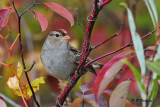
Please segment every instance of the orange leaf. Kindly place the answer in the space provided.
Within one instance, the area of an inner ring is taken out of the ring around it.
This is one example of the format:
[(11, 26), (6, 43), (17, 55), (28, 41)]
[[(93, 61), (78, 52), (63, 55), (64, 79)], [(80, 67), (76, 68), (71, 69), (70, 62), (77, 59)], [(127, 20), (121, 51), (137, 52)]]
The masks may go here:
[(42, 3), (51, 9), (53, 11), (65, 18), (70, 22), (71, 26), (75, 25), (74, 24), (74, 19), (72, 15), (67, 9), (60, 5), (53, 2), (50, 2), (46, 3)]
[(70, 106), (71, 107), (78, 107), (78, 105), (84, 100), (81, 98), (76, 98)]

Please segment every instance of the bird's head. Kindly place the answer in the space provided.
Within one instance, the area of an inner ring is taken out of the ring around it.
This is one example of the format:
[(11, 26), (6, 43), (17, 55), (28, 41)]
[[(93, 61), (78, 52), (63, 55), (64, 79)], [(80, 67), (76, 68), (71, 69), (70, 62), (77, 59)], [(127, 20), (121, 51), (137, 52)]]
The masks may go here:
[(69, 42), (69, 38), (70, 40), (71, 38), (66, 30), (62, 29), (56, 29), (58, 30), (51, 31), (46, 40), (46, 41), (49, 47), (50, 46), (55, 47), (55, 48), (59, 47), (60, 48), (64, 48), (68, 47)]

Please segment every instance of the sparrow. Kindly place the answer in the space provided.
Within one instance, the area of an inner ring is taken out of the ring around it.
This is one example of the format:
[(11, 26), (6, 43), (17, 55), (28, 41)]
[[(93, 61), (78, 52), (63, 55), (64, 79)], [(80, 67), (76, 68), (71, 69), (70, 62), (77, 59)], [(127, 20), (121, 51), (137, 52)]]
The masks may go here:
[[(70, 45), (69, 42), (69, 41), (71, 38), (66, 30), (62, 29), (56, 29), (58, 30), (51, 31), (49, 35), (47, 37), (44, 43), (41, 51), (41, 55), (40, 55), (42, 63), (46, 71), (53, 76), (58, 79), (63, 80), (67, 80), (74, 75), (75, 72), (79, 63), (80, 58), (81, 54), (81, 52), (75, 48)], [(99, 68), (99, 69), (103, 67), (103, 64), (96, 62), (92, 64), (85, 68), (85, 71), (95, 72), (94, 68), (95, 69)], [(92, 59), (88, 58), (87, 57), (87, 61), (89, 61)]]

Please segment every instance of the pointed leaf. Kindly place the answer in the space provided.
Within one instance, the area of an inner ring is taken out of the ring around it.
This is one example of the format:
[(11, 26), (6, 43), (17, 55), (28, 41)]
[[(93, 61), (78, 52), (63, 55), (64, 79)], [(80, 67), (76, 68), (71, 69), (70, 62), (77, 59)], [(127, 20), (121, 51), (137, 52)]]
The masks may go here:
[(56, 3), (52, 2), (47, 2), (49, 3), (42, 3), (51, 9), (53, 11), (65, 18), (70, 22), (71, 26), (75, 25), (74, 24), (74, 19), (72, 15), (67, 9), (60, 5)]
[(141, 84), (141, 77), (139, 72), (129, 61), (125, 60), (123, 60), (124, 63), (129, 66), (133, 73), (137, 81), (139, 89), (140, 89), (142, 99), (145, 100), (147, 97), (145, 92), (146, 92), (145, 86), (142, 82)]
[(131, 81), (125, 81), (121, 83), (114, 89), (114, 90), (109, 100), (109, 107), (125, 107), (126, 100), (128, 92), (128, 91)]
[(155, 23), (158, 23), (158, 16), (156, 8), (154, 1), (155, 0), (144, 0), (147, 7), (152, 20), (152, 22), (154, 26), (155, 30), (157, 28), (157, 24)]
[(48, 21), (46, 17), (39, 12), (36, 12), (32, 10), (28, 10), (28, 11), (32, 11), (34, 14), (36, 19), (40, 24), (43, 32), (44, 31), (47, 29), (48, 25)]
[(81, 98), (76, 98), (72, 103), (70, 106), (71, 107), (78, 107), (78, 105), (84, 100)]
[(11, 8), (3, 8), (5, 9), (0, 9), (0, 29), (1, 31), (2, 27), (5, 27), (8, 21), (8, 18), (10, 14), (11, 10)]
[[(44, 78), (45, 77), (40, 77), (36, 79), (32, 82), (31, 83), (32, 87), (34, 91), (35, 92), (39, 90), (40, 86), (40, 84), (44, 84), (45, 83)], [(27, 98), (28, 95), (29, 99), (32, 95), (32, 93), (28, 84), (24, 90), (23, 88), (23, 93), (25, 98)], [(27, 95), (26, 93), (27, 90)]]
[(133, 51), (126, 51), (124, 52), (123, 52), (113, 57), (109, 62), (105, 64), (99, 73), (94, 82), (94, 91), (96, 99), (97, 101), (97, 99), (107, 87), (111, 81), (112, 81), (123, 65), (125, 63), (121, 62), (123, 61), (121, 60), (127, 58), (124, 56), (131, 52)]
[(138, 60), (139, 63), (141, 68), (141, 72), (142, 76), (144, 76), (146, 71), (145, 60), (144, 51), (142, 41), (139, 35), (136, 31), (136, 28), (133, 16), (130, 10), (127, 6), (127, 4), (123, 2), (123, 3), (120, 4), (125, 7), (127, 9), (128, 15), (128, 21), (130, 29), (133, 42), (136, 53)]
[(146, 61), (147, 67), (150, 71), (155, 72), (159, 75), (160, 75), (160, 61), (158, 60), (155, 62)]

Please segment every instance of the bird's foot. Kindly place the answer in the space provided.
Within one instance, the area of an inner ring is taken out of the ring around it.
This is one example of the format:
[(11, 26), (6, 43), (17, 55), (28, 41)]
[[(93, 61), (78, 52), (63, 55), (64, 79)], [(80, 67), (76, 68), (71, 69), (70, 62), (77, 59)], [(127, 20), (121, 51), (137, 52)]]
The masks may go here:
[(73, 75), (70, 75), (68, 81), (69, 79), (69, 82), (72, 86), (73, 82), (72, 79)]
[(76, 74), (81, 75), (83, 75), (88, 71), (84, 70), (82, 71), (76, 71)]

